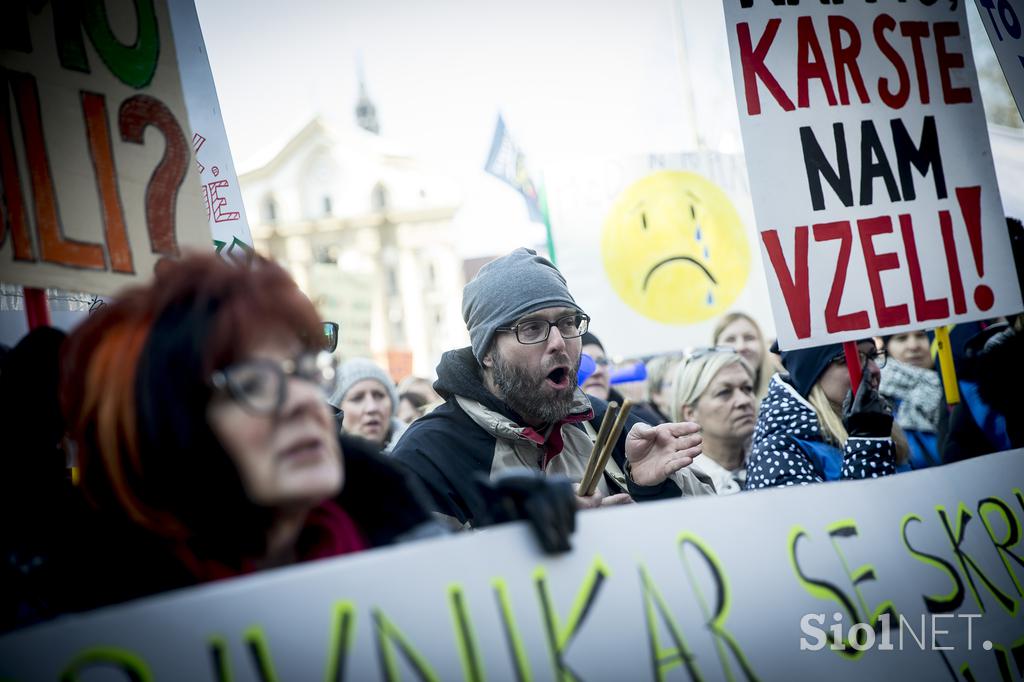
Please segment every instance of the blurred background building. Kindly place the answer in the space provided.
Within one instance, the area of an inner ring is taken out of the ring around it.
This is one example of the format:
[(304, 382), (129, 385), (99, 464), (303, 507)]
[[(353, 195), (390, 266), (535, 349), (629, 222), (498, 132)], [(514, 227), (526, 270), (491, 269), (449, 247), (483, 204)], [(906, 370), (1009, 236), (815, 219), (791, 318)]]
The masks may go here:
[(466, 269), (456, 245), (458, 235), (451, 222), (462, 201), (461, 183), (407, 153), (381, 133), (376, 110), (363, 81), (351, 125), (338, 129), (318, 115), (239, 178), (256, 249), (286, 266), (326, 319), (340, 323), (339, 355), (343, 358), (370, 357), (388, 369), (396, 381), (408, 375), (433, 376), (435, 364), (443, 351), (469, 343), (460, 308)]

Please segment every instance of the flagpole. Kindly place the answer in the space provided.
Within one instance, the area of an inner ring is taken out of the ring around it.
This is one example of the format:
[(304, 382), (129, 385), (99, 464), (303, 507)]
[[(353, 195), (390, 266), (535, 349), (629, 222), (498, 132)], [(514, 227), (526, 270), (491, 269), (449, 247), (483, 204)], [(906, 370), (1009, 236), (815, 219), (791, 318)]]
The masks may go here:
[(557, 265), (557, 261), (548, 207), (546, 186), (543, 175), (541, 172), (538, 192), (539, 206), (546, 232), (547, 247), (552, 264)]

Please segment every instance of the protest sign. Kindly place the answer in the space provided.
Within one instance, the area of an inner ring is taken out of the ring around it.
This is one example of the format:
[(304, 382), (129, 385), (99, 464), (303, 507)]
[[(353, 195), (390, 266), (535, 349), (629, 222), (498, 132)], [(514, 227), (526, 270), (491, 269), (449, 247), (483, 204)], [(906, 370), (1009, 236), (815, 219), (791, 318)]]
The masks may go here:
[(202, 199), (216, 250), (225, 257), (247, 259), (252, 252), (252, 241), (233, 160), (224, 126), (215, 85), (194, 2), (181, 0), (169, 4), (170, 15), (188, 115), (192, 128), (191, 144), (195, 163), (200, 177)]
[(571, 553), (545, 557), (527, 528), (518, 524), (363, 553), (175, 592), (34, 627), (0, 637), (0, 677), (7, 679), (113, 679), (262, 680), (289, 679), (544, 680), (779, 679), (969, 680), (1015, 679), (1024, 650), (1024, 557), (1019, 546), (1024, 527), (1024, 451), (1015, 451), (885, 478), (670, 501), (580, 513)]
[(550, 164), (545, 171), (557, 261), (577, 302), (592, 318), (591, 329), (615, 356), (635, 357), (710, 344), (715, 321), (730, 310), (744, 310), (758, 321), (768, 339), (774, 330), (760, 265), (755, 256), (755, 234), (745, 167), (741, 155), (707, 152), (648, 155)]
[(790, 4), (729, 0), (725, 7), (734, 78), (759, 239), (781, 348), (792, 349), (1013, 314), (1021, 310), (1021, 299), (996, 182), (962, 3), (890, 2), (851, 2), (838, 6), (810, 2)]
[(1024, 23), (1024, 3), (1020, 0), (976, 0), (978, 10), (1019, 111), (1024, 116)]
[(163, 0), (135, 0), (127, 11), (108, 11), (104, 1), (62, 3), (5, 3), (0, 14), (4, 29), (0, 34), (0, 87), (0, 147), (3, 200), (0, 219), (0, 280), (35, 287), (52, 287), (106, 294), (149, 275), (159, 258), (176, 255), (185, 247), (210, 248), (210, 233), (203, 215), (197, 172), (190, 160), (189, 128), (167, 5)]

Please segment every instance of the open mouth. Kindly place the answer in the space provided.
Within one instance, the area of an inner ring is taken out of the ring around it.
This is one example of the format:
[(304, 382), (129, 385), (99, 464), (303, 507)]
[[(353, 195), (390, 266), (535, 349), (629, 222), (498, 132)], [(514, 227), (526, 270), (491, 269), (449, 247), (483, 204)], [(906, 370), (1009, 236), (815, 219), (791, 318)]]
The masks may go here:
[(547, 374), (546, 380), (554, 387), (558, 389), (562, 389), (567, 387), (569, 382), (569, 372), (567, 367), (557, 367)]
[(645, 291), (649, 282), (654, 273), (660, 268), (671, 263), (676, 262), (683, 261), (691, 263), (701, 269), (707, 277), (712, 283), (717, 285), (717, 281), (704, 264), (690, 256), (674, 256), (662, 260), (655, 264), (647, 274), (644, 280), (643, 287)]

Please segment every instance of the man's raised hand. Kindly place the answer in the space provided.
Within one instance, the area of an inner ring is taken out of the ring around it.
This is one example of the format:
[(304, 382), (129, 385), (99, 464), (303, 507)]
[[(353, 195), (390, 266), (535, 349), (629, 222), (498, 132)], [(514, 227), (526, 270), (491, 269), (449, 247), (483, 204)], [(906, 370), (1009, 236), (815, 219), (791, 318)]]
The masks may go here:
[(661, 483), (675, 472), (691, 464), (694, 458), (701, 454), (702, 439), (700, 435), (700, 426), (693, 422), (665, 423), (654, 427), (644, 423), (636, 423), (627, 435), (625, 449), (627, 459), (629, 463), (631, 477), (635, 483), (644, 486), (653, 486)]

